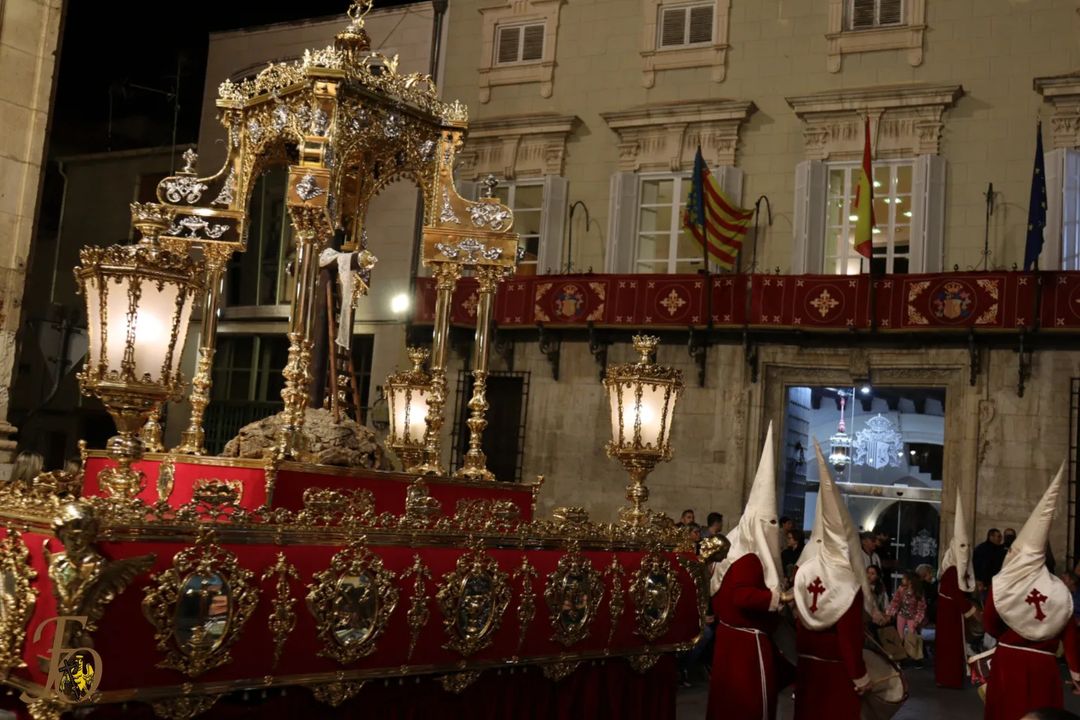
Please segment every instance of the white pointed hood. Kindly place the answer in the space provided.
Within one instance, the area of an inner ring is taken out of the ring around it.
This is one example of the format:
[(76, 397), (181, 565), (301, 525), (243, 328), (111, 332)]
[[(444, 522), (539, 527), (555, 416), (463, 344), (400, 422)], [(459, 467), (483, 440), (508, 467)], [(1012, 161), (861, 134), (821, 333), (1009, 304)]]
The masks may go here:
[(780, 533), (777, 508), (773, 429), (770, 423), (754, 481), (743, 513), (737, 525), (727, 536), (731, 544), (726, 558), (715, 565), (710, 589), (713, 594), (718, 590), (724, 575), (734, 562), (747, 554), (756, 554), (762, 563), (765, 583), (769, 589), (778, 592), (781, 588)]
[(1071, 594), (1063, 582), (1047, 570), (1045, 552), (1049, 532), (1064, 481), (1065, 465), (1064, 463), (1009, 549), (1001, 571), (992, 580), (993, 602), (998, 613), (1009, 627), (1028, 640), (1035, 642), (1043, 641), (1057, 636), (1071, 619), (1073, 607)]
[(856, 594), (866, 582), (866, 575), (854, 527), (819, 447), (815, 442), (819, 473), (819, 487), (815, 520), (810, 540), (799, 559), (794, 585), (795, 604), (801, 622), (813, 631), (831, 628), (850, 607)]
[(972, 554), (971, 540), (969, 530), (969, 519), (964, 510), (960, 491), (957, 489), (953, 534), (950, 544), (943, 556), (939, 573), (939, 577), (945, 573), (949, 568), (955, 567), (957, 571), (957, 579), (960, 590), (964, 592), (971, 592), (975, 589), (971, 566)]

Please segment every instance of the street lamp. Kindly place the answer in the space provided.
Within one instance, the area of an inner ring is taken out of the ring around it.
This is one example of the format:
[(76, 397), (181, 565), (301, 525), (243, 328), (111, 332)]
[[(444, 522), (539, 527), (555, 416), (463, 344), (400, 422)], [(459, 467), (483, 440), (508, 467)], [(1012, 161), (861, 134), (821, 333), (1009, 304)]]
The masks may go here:
[(401, 458), (403, 469), (407, 472), (415, 472), (423, 457), (427, 427), (428, 399), (432, 379), (423, 367), (429, 356), (429, 351), (424, 348), (410, 347), (407, 352), (414, 366), (410, 370), (393, 374), (388, 377), (386, 383), (389, 406), (389, 435), (386, 444)]
[(638, 526), (646, 522), (648, 514), (642, 507), (648, 498), (648, 490), (644, 483), (645, 478), (659, 462), (671, 460), (672, 451), (669, 441), (674, 409), (684, 386), (680, 370), (654, 364), (653, 357), (659, 339), (651, 336), (633, 336), (633, 347), (640, 355), (638, 362), (614, 366), (605, 372), (604, 384), (609, 396), (613, 439), (605, 446), (608, 456), (617, 459), (630, 474), (631, 482), (627, 489), (627, 497), (632, 507), (622, 509), (619, 514), (621, 522)]
[(98, 397), (114, 419), (119, 433), (108, 441), (107, 449), (118, 465), (101, 472), (98, 482), (112, 495), (133, 498), (141, 491), (143, 474), (130, 466), (143, 455), (139, 432), (150, 414), (159, 403), (178, 397), (182, 384), (179, 366), (195, 295), (201, 290), (202, 264), (185, 255), (162, 248), (157, 240), (173, 221), (173, 210), (151, 203), (131, 205), (133, 223), (143, 237), (134, 245), (83, 248), (80, 253), (81, 265), (74, 270), (79, 289), (85, 297), (88, 321), (89, 347), (86, 364), (78, 377), (84, 394)]

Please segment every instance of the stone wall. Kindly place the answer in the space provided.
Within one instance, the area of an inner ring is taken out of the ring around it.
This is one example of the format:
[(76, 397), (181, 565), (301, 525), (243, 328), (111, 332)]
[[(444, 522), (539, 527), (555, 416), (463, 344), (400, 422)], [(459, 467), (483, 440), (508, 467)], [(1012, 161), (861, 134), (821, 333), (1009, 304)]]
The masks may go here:
[[(672, 440), (675, 458), (649, 475), (650, 505), (673, 516), (692, 507), (700, 519), (713, 510), (724, 513), (726, 528), (736, 523), (755, 470), (768, 421), (781, 428), (786, 388), (791, 385), (851, 384), (868, 367), (874, 386), (946, 387), (942, 537), (949, 537), (957, 488), (975, 511), (975, 536), (984, 536), (989, 527), (1020, 527), (1068, 451), (1070, 379), (1080, 376), (1080, 354), (1062, 350), (1036, 352), (1023, 399), (1017, 396), (1017, 353), (1012, 349), (982, 350), (982, 367), (974, 386), (970, 385), (967, 349), (855, 350), (845, 347), (761, 346), (759, 382), (751, 384), (741, 345), (720, 345), (709, 348), (705, 388), (697, 387), (696, 369), (683, 344), (661, 345), (657, 361), (682, 369), (687, 386), (675, 416)], [(583, 505), (595, 519), (611, 520), (622, 505), (627, 476), (616, 461), (606, 458), (602, 447), (611, 435), (607, 400), (586, 343), (566, 341), (561, 346), (560, 381), (553, 381), (549, 364), (534, 342), (515, 346), (515, 370), (531, 372), (523, 474), (526, 483), (542, 473), (546, 481), (538, 499), (541, 516), (559, 505)], [(1055, 553), (1065, 558), (1067, 525), (1064, 500), (1052, 535)], [(609, 351), (610, 363), (633, 360), (630, 345), (616, 344)], [(783, 447), (777, 447), (777, 468), (782, 468)], [(455, 363), (450, 370), (452, 379), (459, 368)]]
[(9, 389), (12, 383), (17, 350), (16, 334), (20, 326), (27, 265), (39, 201), (46, 133), (55, 77), (55, 57), (63, 5), (62, 0), (6, 0), (0, 7), (0, 121), (4, 130), (0, 135), (0, 479), (6, 478), (10, 471), (15, 442), (11, 437), (17, 431), (9, 422)]

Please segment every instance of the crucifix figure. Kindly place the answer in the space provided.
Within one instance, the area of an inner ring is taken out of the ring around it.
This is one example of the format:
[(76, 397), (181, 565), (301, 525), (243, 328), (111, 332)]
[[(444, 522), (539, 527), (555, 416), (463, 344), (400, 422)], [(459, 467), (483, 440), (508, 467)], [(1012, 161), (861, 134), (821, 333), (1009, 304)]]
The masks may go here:
[(1048, 600), (1048, 597), (1039, 592), (1037, 588), (1033, 588), (1031, 592), (1025, 600), (1026, 603), (1035, 607), (1035, 619), (1041, 622), (1046, 618), (1046, 616), (1042, 609), (1042, 603)]
[(816, 577), (814, 581), (807, 586), (807, 591), (813, 596), (813, 600), (810, 609), (809, 607), (811, 613), (816, 613), (818, 606), (818, 596), (826, 592), (826, 588), (822, 583), (820, 577)]

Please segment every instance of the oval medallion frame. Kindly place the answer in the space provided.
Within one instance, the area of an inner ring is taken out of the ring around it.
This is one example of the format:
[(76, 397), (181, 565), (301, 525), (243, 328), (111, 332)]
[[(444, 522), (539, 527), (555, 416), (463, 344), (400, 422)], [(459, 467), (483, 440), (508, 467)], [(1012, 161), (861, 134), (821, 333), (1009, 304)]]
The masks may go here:
[(548, 575), (544, 595), (550, 612), (551, 624), (554, 633), (552, 639), (566, 646), (572, 645), (588, 637), (604, 592), (604, 585), (600, 574), (595, 570), (590, 561), (581, 555), (575, 547), (571, 547), (568, 552), (559, 559), (556, 569)]
[[(151, 577), (142, 602), (143, 614), (154, 628), (157, 649), (166, 654), (156, 667), (178, 670), (192, 678), (232, 661), (230, 647), (238, 640), (242, 630), (257, 605), (259, 592), (253, 581), (252, 572), (240, 566), (234, 553), (210, 541), (210, 533), (201, 533), (194, 546), (179, 551), (174, 557), (173, 566)], [(178, 612), (190, 606), (190, 594), (198, 595), (200, 607), (208, 592), (218, 592), (205, 605), (206, 619), (190, 628), (180, 628), (177, 624)], [(196, 577), (205, 580), (194, 593), (184, 593)], [(197, 643), (204, 633), (211, 633), (213, 643)], [(222, 611), (220, 597), (225, 597), (224, 619), (218, 617)], [(188, 634), (196, 643), (181, 641), (181, 635)], [(219, 613), (212, 613), (216, 604)]]
[(0, 675), (6, 677), (11, 670), (26, 667), (23, 657), (23, 644), (28, 639), (26, 626), (34, 612), (38, 591), (30, 584), (37, 578), (37, 573), (31, 566), (29, 549), (23, 541), (20, 533), (9, 529), (7, 534), (0, 542)]
[(382, 559), (364, 546), (363, 542), (356, 542), (334, 555), (329, 568), (313, 575), (307, 598), (307, 606), (315, 621), (323, 646), (318, 655), (333, 659), (342, 664), (349, 664), (376, 651), (376, 641), (385, 631), (399, 598), (399, 591), (394, 582), (395, 574), (384, 567)]
[(464, 656), (468, 656), (490, 645), (501, 623), (503, 615), (510, 601), (511, 591), (507, 581), (508, 575), (500, 570), (497, 561), (476, 545), (458, 558), (455, 570), (443, 576), (436, 598), (444, 618), (444, 627), (449, 639), (444, 648), (455, 650)]
[(667, 632), (674, 617), (681, 593), (675, 567), (660, 554), (653, 552), (643, 557), (641, 566), (634, 574), (630, 589), (635, 608), (636, 632), (651, 642), (658, 640)]

